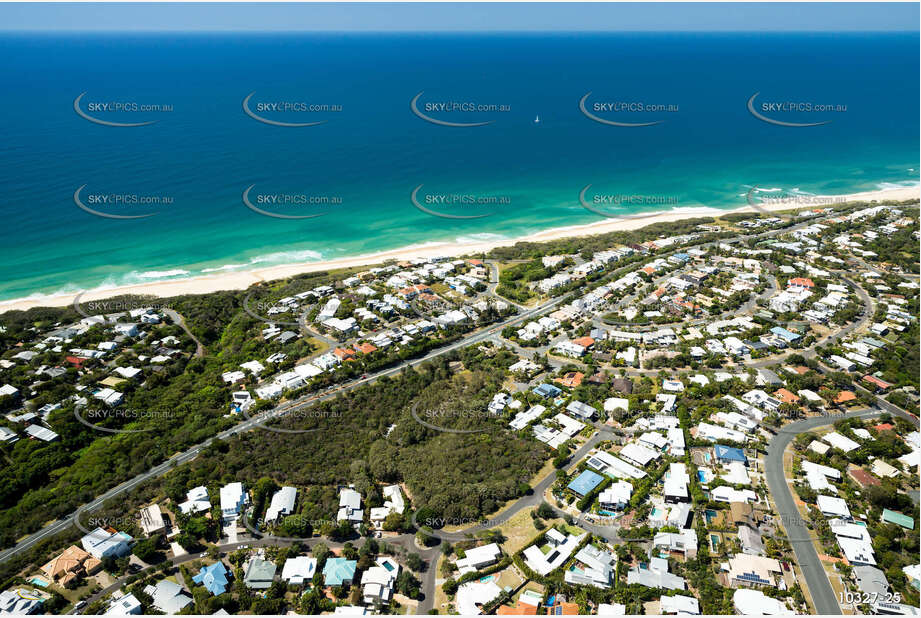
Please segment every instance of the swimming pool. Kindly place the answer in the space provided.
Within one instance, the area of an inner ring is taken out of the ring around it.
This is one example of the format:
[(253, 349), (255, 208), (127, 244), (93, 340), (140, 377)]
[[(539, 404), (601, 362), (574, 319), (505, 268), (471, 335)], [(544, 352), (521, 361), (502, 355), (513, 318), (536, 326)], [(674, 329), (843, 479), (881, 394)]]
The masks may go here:
[(706, 509), (704, 515), (705, 515), (706, 523), (709, 524), (715, 519), (717, 515), (716, 511), (710, 509)]
[(35, 576), (28, 580), (29, 582), (33, 584), (44, 588), (50, 586), (49, 582), (39, 577)]
[(720, 543), (720, 539), (718, 535), (712, 534), (711, 533), (710, 538), (711, 549), (715, 551)]
[(660, 517), (663, 513), (662, 509), (658, 507), (654, 507), (651, 512), (651, 517), (656, 518)]
[(699, 482), (703, 483), (706, 482), (706, 478), (704, 472), (698, 469), (697, 474)]

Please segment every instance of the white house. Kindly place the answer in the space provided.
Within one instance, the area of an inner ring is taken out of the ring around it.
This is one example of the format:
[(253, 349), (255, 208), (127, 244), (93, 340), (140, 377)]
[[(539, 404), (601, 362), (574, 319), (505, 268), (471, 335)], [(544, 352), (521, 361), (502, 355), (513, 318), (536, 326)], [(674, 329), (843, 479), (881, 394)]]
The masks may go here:
[(220, 501), (223, 520), (228, 521), (239, 516), (243, 506), (248, 502), (248, 497), (241, 482), (236, 482), (223, 486), (220, 491)]
[(120, 532), (110, 532), (100, 527), (85, 535), (81, 539), (81, 543), (85, 551), (94, 557), (100, 560), (111, 557), (115, 558), (123, 556), (129, 553), (131, 548), (132, 537), (126, 533)]
[(289, 515), (293, 513), (296, 499), (297, 489), (294, 487), (287, 486), (279, 489), (272, 497), (270, 505), (267, 510), (265, 516), (266, 523), (273, 523), (277, 522), (279, 518)]
[(461, 575), (471, 572), (478, 571), (486, 567), (496, 563), (501, 555), (501, 551), (499, 547), (495, 542), (490, 544), (477, 547), (465, 551), (465, 557), (457, 560), (456, 565)]

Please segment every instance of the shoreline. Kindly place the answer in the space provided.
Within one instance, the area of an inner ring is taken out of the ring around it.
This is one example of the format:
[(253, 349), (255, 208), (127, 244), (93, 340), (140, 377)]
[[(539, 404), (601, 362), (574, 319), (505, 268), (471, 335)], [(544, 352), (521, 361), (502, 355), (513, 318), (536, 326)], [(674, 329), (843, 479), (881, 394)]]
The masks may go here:
[[(442, 241), (349, 257), (318, 261), (275, 265), (234, 272), (228, 272), (141, 284), (135, 284), (34, 298), (28, 297), (0, 302), (0, 313), (37, 307), (59, 307), (69, 305), (79, 293), (83, 301), (96, 301), (126, 294), (149, 295), (161, 298), (191, 294), (205, 294), (219, 291), (242, 290), (256, 283), (282, 279), (305, 273), (346, 268), (369, 266), (387, 261), (440, 256), (455, 257), (468, 254), (486, 252), (496, 247), (511, 246), (520, 242), (544, 242), (572, 237), (591, 236), (618, 231), (636, 230), (655, 223), (670, 222), (705, 216), (717, 216), (742, 212), (756, 212), (750, 205), (733, 209), (722, 209), (710, 207), (674, 211), (656, 212), (634, 218), (606, 219), (599, 222), (553, 228), (522, 237), (479, 241), (464, 244)], [(857, 201), (907, 200), (919, 198), (919, 186), (875, 190), (843, 195), (809, 196), (810, 204), (788, 203), (760, 204), (763, 210), (773, 212), (804, 209)]]

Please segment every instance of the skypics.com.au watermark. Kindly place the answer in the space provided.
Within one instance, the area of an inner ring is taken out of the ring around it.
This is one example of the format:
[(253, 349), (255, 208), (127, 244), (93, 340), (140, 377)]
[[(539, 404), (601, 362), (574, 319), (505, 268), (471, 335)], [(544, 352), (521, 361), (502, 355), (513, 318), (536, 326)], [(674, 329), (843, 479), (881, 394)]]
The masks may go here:
[(120, 532), (133, 527), (138, 528), (142, 528), (142, 516), (140, 512), (133, 515), (114, 516), (110, 517), (104, 516), (90, 516), (84, 521), (82, 516), (83, 506), (74, 515), (72, 519), (75, 526), (85, 535), (91, 535), (98, 536), (98, 541), (102, 542), (109, 539), (112, 535), (106, 530), (113, 529)]
[(443, 426), (447, 422), (459, 420), (482, 419), (489, 419), (494, 417), (487, 409), (453, 408), (446, 402), (435, 408), (421, 409), (421, 402), (416, 402), (411, 409), (411, 415), (416, 422), (425, 427), (437, 431), (449, 433), (466, 434), (489, 431), (490, 427), (486, 427), (475, 429), (456, 429)]
[[(421, 91), (410, 101), (410, 107), (413, 114), (429, 123), (441, 126), (462, 128), (484, 126), (494, 123), (496, 114), (507, 113), (511, 111), (511, 105), (504, 103), (488, 102), (465, 98), (459, 99), (426, 100), (422, 98), (425, 91)], [(487, 119), (478, 120), (485, 115)]]
[(252, 211), (264, 216), (280, 219), (298, 220), (315, 218), (325, 216), (344, 203), (342, 196), (301, 193), (269, 192), (254, 192), (255, 184), (251, 184), (242, 193), (243, 204)]
[[(332, 520), (311, 518), (297, 514), (278, 517), (278, 520), (268, 521), (263, 518), (259, 520), (258, 527), (249, 522), (249, 517), (243, 517), (242, 522), (245, 528), (258, 538), (275, 542), (296, 542), (312, 540), (314, 534), (320, 531), (337, 527), (338, 523)], [(282, 525), (284, 529), (301, 531), (306, 536), (282, 536), (265, 532), (259, 529), (268, 525), (276, 526)]]
[[(92, 98), (84, 99), (88, 92), (84, 91), (73, 100), (73, 108), (77, 115), (95, 124), (113, 127), (139, 127), (155, 124), (158, 120), (149, 118), (158, 114), (173, 112), (173, 104), (161, 103), (142, 102), (131, 99), (119, 99), (101, 100)], [(127, 121), (130, 117), (142, 116), (145, 120)]]
[[(747, 100), (747, 110), (756, 118), (764, 122), (778, 126), (796, 128), (821, 126), (833, 122), (827, 117), (834, 114), (847, 112), (847, 105), (840, 103), (806, 101), (796, 100), (767, 100), (757, 101), (761, 91), (755, 93)], [(822, 120), (807, 122), (802, 122), (808, 115), (814, 113), (822, 114)]]
[[(250, 316), (258, 320), (273, 326), (287, 326), (300, 328), (306, 320), (307, 315), (312, 305), (301, 308), (276, 301), (254, 301), (253, 296), (258, 292), (255, 290), (248, 293), (244, 298), (242, 304), (243, 310)], [(281, 319), (281, 317), (294, 316), (295, 311), (299, 312), (294, 319)]]
[(579, 100), (579, 108), (583, 115), (597, 123), (618, 127), (642, 127), (653, 126), (664, 122), (663, 115), (680, 112), (680, 106), (676, 103), (651, 102), (637, 99), (622, 99), (589, 101), (593, 92), (589, 91)]
[(174, 306), (170, 303), (154, 298), (142, 296), (125, 295), (114, 299), (80, 301), (85, 292), (81, 292), (75, 296), (72, 305), (73, 309), (85, 318), (92, 318), (105, 315), (128, 313), (134, 311), (151, 311), (156, 313), (173, 310)]
[[(324, 124), (329, 121), (328, 115), (341, 113), (344, 107), (340, 104), (312, 102), (304, 100), (257, 98), (255, 90), (243, 99), (242, 104), (243, 112), (252, 119), (267, 125), (279, 127), (294, 128), (315, 126)], [(302, 121), (301, 118), (310, 118)]]
[(417, 209), (431, 216), (448, 219), (477, 219), (487, 217), (496, 213), (500, 208), (512, 205), (512, 196), (505, 195), (443, 192), (427, 193), (422, 193), (423, 183), (413, 189), (410, 196), (412, 205)]
[(746, 192), (746, 201), (752, 208), (766, 214), (774, 210), (786, 208), (792, 209), (802, 207), (814, 207), (827, 206), (846, 203), (848, 199), (844, 196), (820, 196), (797, 192), (791, 192), (776, 188), (761, 188), (755, 185)]
[(587, 210), (593, 213), (606, 218), (642, 219), (657, 216), (661, 211), (641, 213), (631, 213), (632, 208), (663, 207), (674, 208), (679, 206), (679, 196), (663, 194), (613, 193), (589, 192), (593, 185), (589, 183), (579, 192), (579, 203)]
[(151, 409), (139, 409), (127, 407), (95, 407), (88, 404), (74, 406), (74, 416), (80, 423), (97, 431), (116, 434), (121, 433), (128, 434), (149, 432), (157, 429), (157, 427), (151, 427), (132, 429), (127, 429), (108, 427), (103, 424), (107, 421), (114, 423), (129, 424), (173, 419), (178, 417), (183, 411), (169, 408)]
[(76, 206), (85, 212), (101, 218), (125, 220), (147, 218), (156, 215), (159, 211), (150, 211), (153, 207), (172, 206), (175, 202), (174, 197), (167, 195), (156, 195), (131, 192), (91, 191), (85, 191), (88, 184), (84, 184), (77, 188), (73, 195), (73, 200)]
[(252, 416), (246, 411), (241, 412), (246, 419), (254, 422), (254, 426), (274, 433), (285, 434), (304, 434), (318, 432), (326, 428), (298, 429), (289, 429), (267, 425), (266, 423), (275, 419), (291, 419), (295, 421), (307, 419), (341, 419), (343, 415), (341, 411), (333, 411), (310, 407), (298, 407), (286, 409), (273, 409), (256, 416)]

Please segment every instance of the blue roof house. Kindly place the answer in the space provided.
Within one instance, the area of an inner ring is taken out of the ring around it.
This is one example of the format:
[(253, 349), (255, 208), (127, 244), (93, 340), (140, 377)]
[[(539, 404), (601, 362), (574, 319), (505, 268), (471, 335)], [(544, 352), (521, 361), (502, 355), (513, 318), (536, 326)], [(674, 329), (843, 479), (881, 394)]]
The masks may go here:
[(769, 331), (788, 342), (794, 342), (800, 339), (802, 337), (800, 335), (792, 332), (784, 328), (779, 326), (774, 326)]
[(358, 561), (337, 557), (327, 559), (323, 571), (325, 585), (332, 586), (351, 585), (354, 577)]
[(604, 479), (602, 476), (589, 470), (585, 470), (574, 479), (570, 483), (567, 488), (579, 495), (583, 497), (596, 488)]
[(532, 392), (540, 396), (545, 398), (552, 397), (556, 397), (562, 393), (561, 389), (551, 384), (546, 383), (542, 383), (533, 389)]
[(216, 596), (225, 593), (229, 584), (228, 577), (228, 571), (222, 562), (217, 562), (213, 564), (202, 568), (198, 574), (192, 578), (193, 582), (203, 585), (212, 595)]
[(714, 446), (714, 455), (718, 463), (741, 462), (747, 465), (747, 458), (744, 453), (740, 448), (726, 446), (718, 444)]

